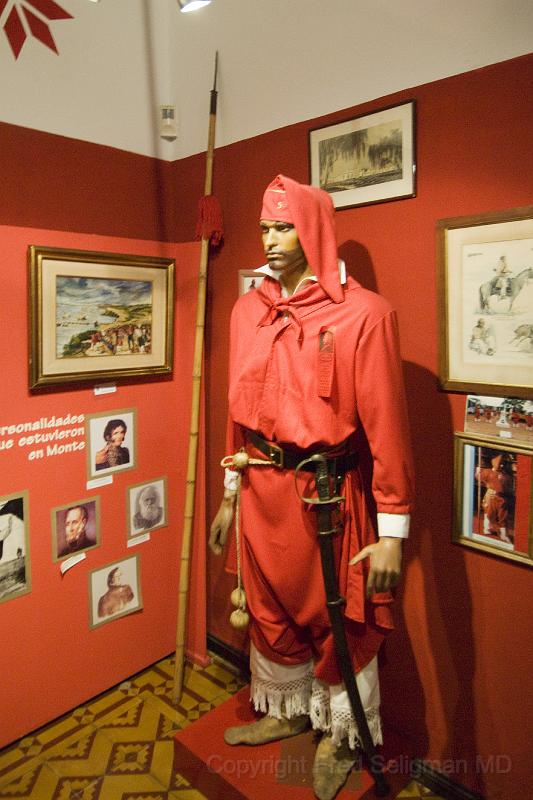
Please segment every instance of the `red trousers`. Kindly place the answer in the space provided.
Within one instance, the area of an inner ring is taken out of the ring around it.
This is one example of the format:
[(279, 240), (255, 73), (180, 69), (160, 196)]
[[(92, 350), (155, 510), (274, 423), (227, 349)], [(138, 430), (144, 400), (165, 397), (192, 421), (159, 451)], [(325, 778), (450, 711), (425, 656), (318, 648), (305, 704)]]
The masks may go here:
[[(296, 492), (294, 472), (267, 466), (251, 466), (244, 473), (241, 486), (242, 576), (251, 618), (250, 636), (260, 653), (276, 663), (292, 665), (314, 659), (316, 677), (331, 685), (342, 681), (337, 665), (325, 597), (315, 515), (312, 507), (300, 501)], [(346, 496), (339, 533), (335, 538), (335, 552), (340, 591), (347, 599), (345, 626), (355, 671), (361, 670), (376, 654), (385, 634), (392, 626), (390, 593), (375, 594), (370, 601), (365, 601), (366, 563), (349, 567), (348, 562), (362, 547), (374, 540), (374, 533), (367, 519), (358, 474), (356, 470), (346, 476), (342, 492)], [(302, 495), (310, 496), (314, 479), (312, 473), (300, 473), (297, 487)], [(263, 458), (249, 445), (246, 450), (254, 457)]]

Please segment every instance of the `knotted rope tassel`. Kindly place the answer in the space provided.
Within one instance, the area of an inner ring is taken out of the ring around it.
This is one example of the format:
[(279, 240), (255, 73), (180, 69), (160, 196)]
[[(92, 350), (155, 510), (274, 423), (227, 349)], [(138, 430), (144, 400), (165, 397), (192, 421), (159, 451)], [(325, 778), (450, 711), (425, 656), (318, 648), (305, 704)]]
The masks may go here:
[(239, 474), (237, 481), (236, 498), (235, 525), (237, 557), (237, 586), (230, 595), (231, 602), (235, 609), (230, 616), (230, 624), (237, 629), (245, 629), (249, 623), (249, 614), (246, 609), (246, 597), (241, 575), (241, 516), (240, 512), (241, 502), (241, 474), (250, 465), (270, 465), (272, 461), (250, 458), (243, 449), (231, 456), (226, 456), (221, 462), (222, 467), (237, 470)]

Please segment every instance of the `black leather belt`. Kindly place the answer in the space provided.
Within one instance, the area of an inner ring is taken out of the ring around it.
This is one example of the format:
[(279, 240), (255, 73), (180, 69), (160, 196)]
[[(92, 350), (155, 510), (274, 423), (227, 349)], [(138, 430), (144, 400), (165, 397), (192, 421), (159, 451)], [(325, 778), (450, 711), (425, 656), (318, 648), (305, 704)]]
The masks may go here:
[[(272, 461), (273, 465), (281, 469), (294, 470), (303, 460), (314, 454), (303, 450), (290, 450), (284, 449), (273, 443), (269, 442), (253, 431), (247, 429), (246, 437), (260, 452)], [(321, 452), (327, 460), (329, 473), (333, 476), (340, 476), (355, 468), (358, 462), (357, 453), (338, 455), (331, 454), (326, 451)], [(314, 472), (314, 466), (312, 462), (301, 468), (305, 471)]]

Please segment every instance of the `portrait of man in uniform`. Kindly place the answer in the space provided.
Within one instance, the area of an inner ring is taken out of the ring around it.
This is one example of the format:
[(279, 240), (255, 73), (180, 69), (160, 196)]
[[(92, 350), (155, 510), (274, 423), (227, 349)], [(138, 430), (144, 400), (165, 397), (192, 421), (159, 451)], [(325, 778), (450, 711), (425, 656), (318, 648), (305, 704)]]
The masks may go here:
[(85, 416), (86, 429), (88, 472), (88, 478), (91, 479), (136, 467), (136, 409), (121, 409), (114, 411)]

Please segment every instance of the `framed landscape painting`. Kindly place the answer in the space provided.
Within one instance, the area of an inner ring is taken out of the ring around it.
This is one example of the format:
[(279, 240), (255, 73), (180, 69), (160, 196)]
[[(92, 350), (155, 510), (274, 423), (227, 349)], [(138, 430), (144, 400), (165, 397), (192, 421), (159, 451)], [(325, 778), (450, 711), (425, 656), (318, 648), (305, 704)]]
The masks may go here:
[(310, 183), (330, 193), (336, 208), (345, 208), (406, 198), (416, 196), (415, 107), (414, 100), (341, 122), (309, 131), (310, 163)]
[(170, 259), (30, 246), (28, 253), (29, 267), (29, 310), (30, 332), (29, 343), (30, 389), (37, 389), (51, 385), (87, 381), (97, 381), (163, 374), (172, 372), (174, 281), (175, 262)]

